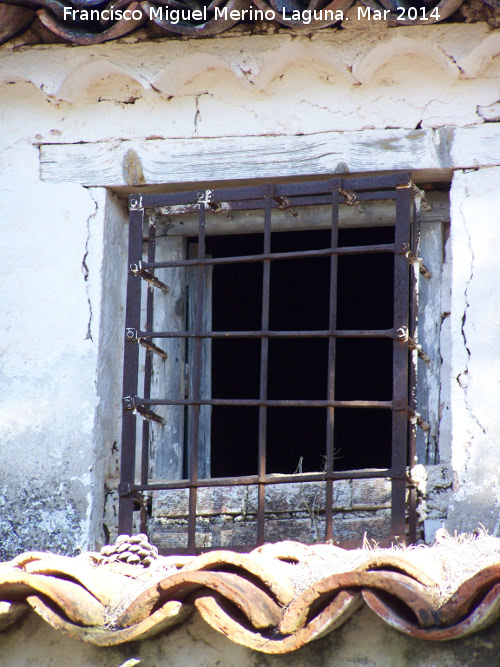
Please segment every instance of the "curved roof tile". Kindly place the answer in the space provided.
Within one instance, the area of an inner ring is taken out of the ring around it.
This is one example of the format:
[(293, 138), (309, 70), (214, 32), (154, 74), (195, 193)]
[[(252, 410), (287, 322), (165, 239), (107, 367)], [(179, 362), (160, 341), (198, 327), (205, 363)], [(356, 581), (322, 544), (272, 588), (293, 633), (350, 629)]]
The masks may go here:
[[(446, 574), (431, 566), (443, 544), (412, 550), (389, 549), (346, 551), (330, 545), (306, 545), (290, 542), (265, 545), (245, 555), (221, 550), (190, 558), (159, 557), (148, 567), (124, 563), (100, 554), (85, 554), (75, 558), (35, 552), (21, 555), (12, 561), (0, 565), (0, 632), (18, 624), (30, 608), (56, 629), (69, 636), (101, 646), (109, 646), (152, 636), (180, 624), (196, 609), (209, 625), (235, 642), (261, 652), (276, 654), (292, 651), (340, 626), (364, 604), (393, 628), (420, 639), (445, 640), (462, 637), (482, 629), (496, 621), (500, 615), (500, 539), (485, 537), (481, 547), (482, 562), (464, 570), (463, 581), (452, 591)], [(464, 551), (471, 548), (470, 542), (455, 541), (446, 555), (447, 566), (452, 553), (456, 553), (457, 562), (464, 563)]]
[[(182, 35), (192, 37), (207, 37), (222, 33), (243, 22), (251, 25), (264, 20), (268, 23), (309, 32), (331, 26), (338, 26), (347, 20), (346, 14), (353, 6), (355, 0), (326, 0), (320, 3), (314, 0), (256, 0), (249, 6), (247, 0), (202, 0), (197, 8), (184, 0), (121, 0), (113, 3), (101, 0), (10, 0), (6, 3), (0, 3), (0, 45), (27, 29), (36, 16), (49, 33), (63, 41), (79, 45), (98, 44), (127, 35), (145, 24), (164, 35)], [(449, 18), (458, 11), (465, 0), (430, 0), (423, 5), (419, 0), (362, 0), (361, 15), (367, 18), (367, 10), (372, 11), (373, 23), (380, 23), (381, 18), (386, 25), (396, 26), (438, 23)], [(494, 26), (499, 23), (500, 0), (482, 0), (484, 9), (476, 19), (490, 21)], [(473, 20), (476, 10), (472, 9), (466, 13), (467, 21)]]

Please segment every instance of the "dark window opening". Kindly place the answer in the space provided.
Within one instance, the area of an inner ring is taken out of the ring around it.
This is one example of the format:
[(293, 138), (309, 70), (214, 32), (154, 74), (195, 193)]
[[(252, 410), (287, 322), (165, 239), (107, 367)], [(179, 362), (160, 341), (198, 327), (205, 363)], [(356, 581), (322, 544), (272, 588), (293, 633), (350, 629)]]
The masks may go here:
[[(407, 493), (407, 464), (415, 453), (415, 432), (407, 423), (418, 419), (414, 402), (415, 373), (408, 353), (415, 345), (416, 302), (410, 265), (418, 250), (418, 224), (412, 224), (412, 186), (409, 173), (375, 176), (337, 176), (326, 180), (131, 196), (125, 336), (119, 526), (122, 533), (131, 532), (137, 499), (145, 492), (187, 490), (188, 507), (185, 549), (189, 554), (211, 545), (199, 542), (197, 512), (210, 487), (248, 487), (249, 524), (229, 538), (232, 548), (243, 547), (253, 540), (245, 531), (256, 522), (255, 544), (266, 542), (271, 507), (266, 507), (267, 487), (315, 483), (324, 488), (320, 511), (325, 529), (312, 539), (332, 540), (337, 535), (335, 494), (345, 480), (389, 478), (391, 487), (390, 539), (405, 539), (406, 500), (409, 496), (410, 535), (415, 535), (415, 492)], [(344, 228), (357, 223), (365, 201), (371, 208), (365, 224), (382, 204), (381, 228)], [(147, 530), (147, 512), (141, 504), (141, 530)], [(214, 527), (214, 540), (226, 540)], [(139, 443), (138, 416), (143, 424)]]
[[(279, 331), (311, 331), (328, 329), (329, 313), (330, 261), (327, 256), (271, 262), (269, 329)], [(338, 329), (381, 329), (393, 327), (393, 254), (374, 254), (340, 256), (338, 261), (337, 324)], [(267, 413), (267, 473), (321, 472), (325, 467), (327, 408), (299, 407), (269, 407)], [(268, 400), (323, 400), (327, 397), (328, 338), (273, 338), (269, 341)], [(338, 400), (390, 401), (392, 397), (392, 340), (385, 338), (339, 338), (336, 343), (335, 396)], [(391, 463), (391, 414), (388, 410), (339, 408), (335, 412), (334, 439), (334, 469), (341, 471), (368, 468), (389, 468)], [(219, 265), (214, 266), (212, 290), (212, 327), (214, 331), (260, 330), (262, 302), (262, 263)], [(212, 406), (211, 472), (213, 477), (256, 475), (258, 467), (258, 409)], [(259, 399), (260, 341), (255, 339), (214, 339), (212, 343), (212, 397), (226, 399)], [(258, 254), (263, 250), (263, 234), (206, 237), (206, 250), (213, 258)], [(330, 230), (273, 233), (271, 239), (271, 252), (289, 252), (327, 248), (330, 243)], [(339, 229), (339, 247), (394, 243), (394, 227)]]

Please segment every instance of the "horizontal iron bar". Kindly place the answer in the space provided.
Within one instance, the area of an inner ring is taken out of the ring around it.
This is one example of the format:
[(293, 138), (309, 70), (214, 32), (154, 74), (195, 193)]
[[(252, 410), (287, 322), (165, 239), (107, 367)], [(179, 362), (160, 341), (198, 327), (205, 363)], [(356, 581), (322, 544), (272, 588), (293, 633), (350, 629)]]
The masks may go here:
[[(289, 211), (273, 209), (271, 228), (272, 233), (290, 231), (299, 231), (331, 228), (332, 209), (331, 194), (323, 200), (305, 209), (295, 208), (296, 216)], [(339, 228), (366, 228), (395, 226), (395, 204), (394, 200), (363, 202), (358, 206), (339, 205)], [(264, 217), (261, 210), (233, 210), (227, 213), (208, 210), (206, 214), (205, 235), (262, 233), (264, 228)], [(161, 215), (162, 209), (157, 209), (154, 214), (158, 226), (164, 226), (162, 232), (169, 236), (177, 236), (194, 237), (198, 235), (198, 211), (181, 215)], [(432, 211), (422, 211), (420, 219), (422, 225), (428, 222), (449, 222), (449, 197), (443, 192), (437, 191), (428, 196), (432, 206)]]
[(362, 400), (344, 401), (336, 400), (332, 401), (324, 400), (274, 400), (270, 399), (266, 400), (252, 399), (192, 399), (188, 398), (184, 399), (160, 399), (135, 397), (135, 406), (162, 405), (194, 405), (233, 406), (252, 407), (256, 406), (281, 407), (330, 407), (371, 408), (394, 409), (393, 401), (374, 401)]
[(131, 491), (180, 489), (192, 487), (202, 488), (224, 486), (246, 486), (260, 483), (265, 485), (310, 482), (320, 482), (329, 479), (338, 481), (348, 479), (360, 479), (393, 478), (393, 471), (389, 469), (363, 469), (347, 471), (335, 471), (328, 473), (322, 472), (295, 474), (268, 474), (261, 477), (254, 475), (235, 477), (200, 479), (192, 482), (188, 479), (168, 482), (151, 483), (142, 485), (138, 484), (131, 485)]
[[(305, 181), (300, 183), (282, 184), (269, 184), (247, 187), (208, 189), (200, 189), (184, 192), (160, 194), (142, 195), (142, 207), (147, 207), (181, 205), (195, 203), (204, 198), (211, 202), (230, 201), (249, 199), (263, 198), (266, 193), (275, 196), (285, 196), (327, 194), (334, 189), (340, 188), (350, 190), (377, 190), (394, 188), (398, 186), (410, 184), (410, 173), (401, 172), (396, 174), (383, 175), (376, 177), (334, 177), (328, 180), (316, 181)], [(132, 196), (137, 198), (137, 194)]]
[(280, 253), (266, 253), (255, 255), (249, 255), (229, 257), (198, 259), (152, 263), (146, 262), (141, 262), (141, 269), (170, 268), (188, 266), (225, 264), (255, 262), (267, 260), (282, 260), (291, 259), (310, 258), (335, 255), (349, 255), (379, 253), (396, 253), (396, 248), (395, 244), (378, 244), (380, 245), (358, 246), (353, 246), (333, 249), (329, 248), (317, 250), (288, 252)]
[[(263, 198), (257, 199), (249, 199), (234, 201), (213, 201), (208, 205), (207, 212), (212, 212), (216, 214), (223, 214), (232, 211), (245, 211), (263, 209)], [(326, 204), (331, 205), (332, 198), (331, 193), (327, 195), (286, 197), (286, 208), (287, 210), (299, 207)], [(192, 214), (198, 212), (200, 204), (196, 202), (189, 203), (159, 206), (156, 210), (162, 215), (168, 216)], [(395, 191), (384, 191), (380, 192), (364, 192), (354, 193), (356, 198), (355, 203), (367, 202), (372, 201), (391, 200), (395, 200)], [(283, 208), (283, 204), (280, 200), (280, 196), (275, 196), (271, 202), (271, 208), (274, 210)], [(347, 197), (341, 195), (341, 205), (347, 204)]]
[(342, 338), (387, 338), (401, 340), (394, 328), (382, 330), (323, 330), (301, 331), (223, 331), (198, 332), (196, 331), (138, 332), (139, 339), (147, 338), (204, 338), (208, 339), (219, 338), (261, 338), (265, 337), (272, 338), (327, 338), (331, 337)]

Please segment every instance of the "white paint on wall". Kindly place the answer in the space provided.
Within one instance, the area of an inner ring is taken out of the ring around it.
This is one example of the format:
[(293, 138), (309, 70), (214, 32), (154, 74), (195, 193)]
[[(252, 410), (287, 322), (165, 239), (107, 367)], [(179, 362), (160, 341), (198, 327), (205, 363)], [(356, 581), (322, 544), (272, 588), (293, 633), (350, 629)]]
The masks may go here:
[(0, 396), (0, 485), (4, 499), (0, 523), (0, 548), (5, 556), (23, 550), (52, 547), (56, 551), (72, 552), (89, 546), (90, 519), (87, 513), (94, 418), (97, 401), (94, 383), (98, 348), (88, 336), (90, 314), (84, 266), (88, 237), (88, 221), (95, 211), (95, 205), (86, 189), (75, 185), (69, 187), (42, 183), (39, 179), (39, 150), (29, 143), (30, 138), (9, 134), (10, 127), (2, 126), (1, 143), (12, 142), (1, 154), (0, 178), (2, 193), (0, 198), (2, 298), (0, 350), (0, 380), (3, 390)]
[(452, 261), (450, 375), (451, 443), (452, 464), (455, 475), (455, 492), (450, 508), (449, 519), (451, 527), (461, 529), (473, 529), (480, 521), (491, 530), (496, 524), (500, 491), (498, 439), (500, 435), (500, 354), (500, 294), (498, 288), (500, 281), (500, 267), (497, 256), (500, 245), (500, 229), (498, 223), (498, 212), (500, 208), (500, 192), (498, 187), (500, 168), (455, 173), (451, 193), (451, 237)]
[(149, 43), (131, 43), (134, 39), (92, 47), (40, 46), (16, 51), (15, 42), (0, 49), (0, 85), (5, 84), (10, 122), (36, 142), (69, 143), (112, 139), (208, 137), (306, 133), (371, 129), (459, 126), (482, 123), (484, 119), (476, 110), (498, 102), (498, 51), (487, 26), (453, 24), (380, 30), (318, 32), (311, 38), (289, 34), (198, 40), (169, 40)]

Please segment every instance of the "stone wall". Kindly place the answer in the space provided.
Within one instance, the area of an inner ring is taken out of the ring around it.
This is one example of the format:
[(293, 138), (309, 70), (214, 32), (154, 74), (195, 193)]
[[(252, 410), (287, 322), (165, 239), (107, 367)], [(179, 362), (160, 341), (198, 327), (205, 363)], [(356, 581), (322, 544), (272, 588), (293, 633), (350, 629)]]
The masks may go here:
[[(257, 487), (253, 485), (245, 487), (217, 487), (199, 488), (197, 496), (197, 547), (226, 547), (233, 545), (253, 547), (257, 541)], [(364, 479), (335, 481), (333, 488), (333, 541), (338, 542), (359, 542), (363, 535), (375, 540), (387, 538), (390, 533), (391, 485), (387, 479), (362, 480)], [(288, 539), (310, 543), (323, 541), (325, 532), (325, 485), (320, 482), (267, 485), (265, 499), (265, 541), (278, 541)], [(188, 489), (153, 493), (152, 516), (149, 527), (151, 540), (161, 548), (171, 549), (187, 547)]]

